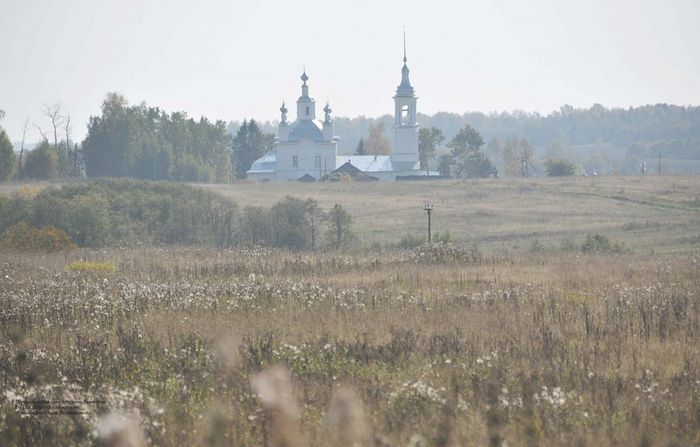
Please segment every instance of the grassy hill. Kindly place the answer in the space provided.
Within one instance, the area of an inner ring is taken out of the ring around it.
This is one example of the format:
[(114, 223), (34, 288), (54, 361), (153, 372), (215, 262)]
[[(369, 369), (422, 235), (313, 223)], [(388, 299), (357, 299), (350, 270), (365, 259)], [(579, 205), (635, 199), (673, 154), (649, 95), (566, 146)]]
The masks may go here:
[[(485, 251), (527, 251), (536, 241), (547, 249), (555, 249), (571, 241), (580, 244), (587, 234), (601, 234), (626, 246), (637, 254), (697, 252), (700, 248), (700, 177), (649, 177), (591, 177), (504, 179), (366, 184), (360, 183), (251, 183), (196, 185), (234, 200), (240, 207), (251, 206), (269, 207), (287, 195), (303, 198), (315, 198), (325, 210), (337, 202), (346, 207), (354, 218), (354, 229), (364, 246), (396, 244), (405, 235), (426, 236), (427, 226), (423, 205), (428, 201), (434, 205), (433, 232), (449, 232), (457, 243), (466, 245), (475, 242)], [(9, 194), (23, 187), (37, 188), (50, 187), (56, 184), (43, 183), (30, 185), (8, 184), (0, 186), (0, 194)]]
[(316, 184), (282, 183), (244, 183), (232, 185), (206, 185), (202, 186), (235, 200), (240, 205), (270, 205), (286, 195), (317, 199), (324, 208), (340, 202), (354, 217), (355, 231), (365, 243), (396, 243), (406, 234), (423, 235), (426, 231), (426, 217), (422, 206), (427, 202), (434, 203), (433, 231), (449, 231), (457, 242), (468, 243), (475, 241), (485, 250), (525, 250), (537, 239), (546, 247), (557, 246), (569, 238), (579, 243), (588, 233), (598, 233), (625, 244), (631, 249), (641, 254), (653, 251), (666, 253), (696, 251), (700, 248), (700, 177), (652, 177), (574, 177), (557, 179), (539, 178), (508, 180), (500, 179), (412, 183), (320, 183)]

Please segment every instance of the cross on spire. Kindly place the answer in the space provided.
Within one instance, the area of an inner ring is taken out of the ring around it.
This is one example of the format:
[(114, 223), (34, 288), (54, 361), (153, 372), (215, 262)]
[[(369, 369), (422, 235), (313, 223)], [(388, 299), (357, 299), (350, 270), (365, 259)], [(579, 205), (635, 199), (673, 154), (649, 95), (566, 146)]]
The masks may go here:
[(404, 51), (403, 60), (405, 64), (407, 62), (406, 49), (406, 37), (405, 28), (404, 26), (403, 33), (403, 49)]

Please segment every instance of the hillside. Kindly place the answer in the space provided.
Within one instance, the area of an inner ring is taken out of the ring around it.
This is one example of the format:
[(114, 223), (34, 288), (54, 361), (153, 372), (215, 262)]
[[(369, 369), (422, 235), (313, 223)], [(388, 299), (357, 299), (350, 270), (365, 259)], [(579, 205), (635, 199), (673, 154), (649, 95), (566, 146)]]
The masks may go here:
[(652, 250), (660, 252), (697, 251), (700, 246), (700, 177), (629, 177), (587, 178), (577, 177), (563, 179), (539, 178), (505, 180), (501, 179), (413, 183), (406, 182), (372, 184), (340, 183), (300, 184), (296, 183), (262, 184), (209, 185), (203, 186), (230, 198), (241, 206), (270, 204), (287, 195), (316, 199), (325, 208), (339, 202), (354, 216), (355, 230), (365, 243), (396, 243), (406, 234), (423, 235), (426, 231), (426, 219), (423, 204), (430, 201), (434, 204), (433, 231), (449, 231), (456, 240), (466, 244), (472, 241), (489, 250), (526, 250), (536, 239), (546, 245), (557, 246), (569, 238), (579, 243), (589, 233), (599, 233), (624, 243), (634, 250), (643, 253)]

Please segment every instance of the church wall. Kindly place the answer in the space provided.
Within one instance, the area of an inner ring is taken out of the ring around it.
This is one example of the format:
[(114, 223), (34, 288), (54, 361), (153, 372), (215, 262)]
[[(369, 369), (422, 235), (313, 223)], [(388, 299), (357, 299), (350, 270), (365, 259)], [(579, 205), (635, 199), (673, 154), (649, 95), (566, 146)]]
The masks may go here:
[[(277, 156), (277, 179), (282, 180), (297, 180), (304, 175), (308, 174), (317, 179), (335, 170), (337, 147), (337, 142), (333, 141), (325, 142), (317, 142), (305, 138), (295, 143), (279, 143), (276, 148)], [(293, 156), (298, 157), (298, 167), (293, 167)], [(320, 157), (320, 166), (317, 166), (317, 161), (316, 157)]]
[(419, 157), (418, 144), (418, 126), (412, 126), (410, 127), (400, 127), (396, 128), (394, 138), (394, 148), (392, 156), (392, 159), (398, 161), (418, 161)]

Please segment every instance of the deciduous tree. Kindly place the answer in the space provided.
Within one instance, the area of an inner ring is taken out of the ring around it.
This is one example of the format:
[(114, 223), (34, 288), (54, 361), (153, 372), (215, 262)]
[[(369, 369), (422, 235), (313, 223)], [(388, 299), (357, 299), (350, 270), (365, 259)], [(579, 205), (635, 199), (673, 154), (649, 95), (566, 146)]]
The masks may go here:
[(469, 125), (465, 125), (450, 142), (448, 146), (451, 150), (451, 168), (455, 177), (466, 178), (480, 178), (496, 176), (498, 172), (489, 159), (481, 151), (484, 142), (479, 132)]
[(441, 130), (435, 127), (429, 128), (421, 128), (419, 131), (419, 159), (421, 168), (429, 172), (429, 160), (435, 157), (438, 146), (443, 142), (445, 138)]
[(44, 140), (39, 146), (28, 153), (26, 159), (23, 170), (25, 176), (32, 179), (45, 180), (51, 179), (56, 177), (58, 173), (58, 155), (49, 142)]
[(339, 204), (335, 204), (333, 208), (328, 213), (327, 220), (327, 233), (326, 233), (329, 244), (336, 250), (349, 244), (353, 237), (351, 226), (352, 226), (352, 218), (349, 213), (345, 210), (343, 206)]
[(110, 93), (102, 104), (102, 115), (90, 118), (87, 135), (75, 157), (74, 163), (79, 165), (84, 158), (86, 174), (91, 177), (131, 177), (154, 180), (211, 181), (227, 181), (230, 171), (231, 138), (223, 121), (211, 122), (204, 118), (196, 121), (183, 112), (167, 113), (156, 107), (149, 107), (145, 104), (129, 106), (125, 98), (118, 94)]
[(385, 124), (381, 121), (379, 121), (375, 124), (370, 126), (369, 130), (369, 134), (364, 144), (365, 152), (368, 155), (391, 155), (391, 145), (385, 133)]

